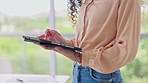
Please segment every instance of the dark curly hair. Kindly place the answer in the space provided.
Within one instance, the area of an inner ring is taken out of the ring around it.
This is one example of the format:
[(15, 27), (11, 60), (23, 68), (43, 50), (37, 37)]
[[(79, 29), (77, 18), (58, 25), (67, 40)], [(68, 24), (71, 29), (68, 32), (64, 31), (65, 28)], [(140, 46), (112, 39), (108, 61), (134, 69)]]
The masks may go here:
[(78, 9), (81, 5), (82, 4), (82, 0), (68, 0), (68, 15), (71, 19), (72, 23), (75, 25), (77, 21), (77, 17)]
[[(77, 17), (78, 9), (82, 4), (82, 0), (68, 0), (68, 15), (71, 19), (71, 20), (74, 25), (77, 23)], [(141, 0), (143, 5), (144, 1), (144, 0)]]

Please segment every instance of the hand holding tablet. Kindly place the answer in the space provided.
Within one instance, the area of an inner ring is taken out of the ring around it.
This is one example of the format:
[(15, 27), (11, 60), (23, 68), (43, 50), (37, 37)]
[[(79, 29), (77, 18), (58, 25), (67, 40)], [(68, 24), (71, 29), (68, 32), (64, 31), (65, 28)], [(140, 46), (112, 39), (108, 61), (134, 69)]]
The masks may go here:
[(61, 43), (57, 42), (49, 41), (43, 39), (35, 38), (36, 37), (23, 36), (24, 40), (24, 41), (29, 42), (30, 42), (41, 45), (50, 46), (57, 46), (70, 50), (78, 52), (81, 52), (82, 49), (77, 47), (71, 46)]

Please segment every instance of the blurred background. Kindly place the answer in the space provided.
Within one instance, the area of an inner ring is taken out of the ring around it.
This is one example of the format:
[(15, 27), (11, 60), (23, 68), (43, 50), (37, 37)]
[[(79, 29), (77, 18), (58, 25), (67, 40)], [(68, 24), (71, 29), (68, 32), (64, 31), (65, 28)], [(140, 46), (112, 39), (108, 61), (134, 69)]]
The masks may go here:
[[(30, 43), (25, 43), (22, 38), (21, 35), (25, 35), (36, 36), (42, 34), (45, 30), (46, 29), (50, 27), (49, 20), (49, 13), (50, 5), (49, 0), (0, 0), (0, 70), (1, 68), (2, 70), (3, 64), (1, 61), (7, 61), (8, 67), (7, 72), (3, 70), (3, 72), (0, 71), (0, 73), (4, 73), (25, 74), (50, 74), (50, 51), (45, 50), (40, 47)], [(141, 37), (139, 49), (136, 59), (130, 64), (129, 64), (121, 69), (123, 77), (125, 81), (125, 83), (148, 83), (148, 30), (148, 0), (144, 0), (144, 2), (141, 8), (142, 8), (141, 15), (142, 13)], [(75, 28), (73, 28), (71, 23), (67, 14), (67, 0), (55, 0), (55, 8), (56, 22), (55, 26), (57, 31), (58, 31), (67, 39), (71, 39), (73, 36), (74, 38)], [(60, 75), (67, 75), (71, 76), (67, 83), (71, 83), (72, 79), (72, 76), (73, 62), (65, 57), (57, 53), (56, 52), (57, 64), (57, 74)]]

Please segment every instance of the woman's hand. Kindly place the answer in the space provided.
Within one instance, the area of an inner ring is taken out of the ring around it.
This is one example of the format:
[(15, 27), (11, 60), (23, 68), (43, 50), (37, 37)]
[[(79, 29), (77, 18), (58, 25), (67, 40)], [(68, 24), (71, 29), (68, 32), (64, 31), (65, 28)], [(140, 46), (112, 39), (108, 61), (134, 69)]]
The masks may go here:
[(68, 58), (74, 61), (81, 63), (81, 62), (82, 56), (81, 58), (82, 55), (80, 53), (76, 52), (66, 49), (59, 47), (55, 47), (55, 51), (61, 54), (62, 54)]
[[(59, 53), (60, 53), (74, 61), (81, 62), (81, 57), (77, 56), (80, 54), (78, 53), (77, 52), (62, 48), (63, 47), (54, 46), (56, 47), (49, 47), (41, 45), (43, 48), (49, 50), (53, 50)], [(37, 37), (37, 38), (44, 39), (50, 41), (58, 42), (61, 43), (65, 44), (70, 45), (67, 41), (67, 40), (64, 39), (57, 31), (48, 29), (44, 32), (46, 33), (42, 35)]]
[[(37, 38), (46, 40), (51, 41), (55, 41), (53, 38), (51, 32), (50, 34), (50, 29), (46, 29), (45, 33), (39, 36), (37, 36)], [(41, 45), (40, 46), (47, 50), (55, 50), (55, 47), (51, 46), (53, 47), (49, 46)]]
[[(77, 52), (66, 49), (65, 49), (61, 47), (55, 47), (55, 51), (62, 54), (67, 57), (74, 61), (81, 62), (81, 56), (80, 58), (79, 53), (77, 53)], [(56, 42), (59, 42), (65, 44), (70, 45), (57, 31), (53, 30), (50, 31), (53, 38)]]

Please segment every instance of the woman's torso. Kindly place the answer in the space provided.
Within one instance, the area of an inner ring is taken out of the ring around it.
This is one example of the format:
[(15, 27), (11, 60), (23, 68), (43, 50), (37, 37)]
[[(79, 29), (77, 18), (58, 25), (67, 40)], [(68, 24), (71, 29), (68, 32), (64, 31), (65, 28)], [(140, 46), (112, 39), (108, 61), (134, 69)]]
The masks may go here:
[(95, 49), (100, 47), (103, 46), (104, 46), (110, 42), (115, 38), (117, 30), (117, 24), (118, 12), (119, 0), (85, 0), (85, 1), (80, 8), (79, 11), (78, 21), (76, 27), (76, 39), (77, 43), (75, 43), (75, 47), (76, 46), (83, 48), (85, 50)]

